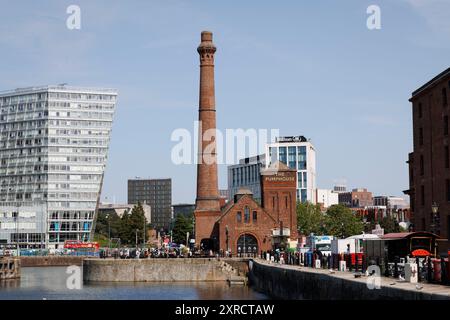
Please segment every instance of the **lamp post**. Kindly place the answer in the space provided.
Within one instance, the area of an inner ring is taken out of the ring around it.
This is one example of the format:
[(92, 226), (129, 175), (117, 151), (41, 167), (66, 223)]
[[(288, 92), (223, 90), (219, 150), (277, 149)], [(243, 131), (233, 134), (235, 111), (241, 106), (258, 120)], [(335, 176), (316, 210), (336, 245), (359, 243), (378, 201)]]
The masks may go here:
[(110, 251), (111, 249), (111, 241), (110, 226), (110, 221), (109, 217), (110, 217), (108, 213), (106, 216), (106, 218), (108, 222), (108, 247)]
[(136, 249), (138, 248), (138, 229), (135, 230), (135, 235)]
[(431, 226), (432, 228), (432, 232), (436, 234), (439, 232), (437, 227), (438, 217), (439, 207), (437, 203), (435, 202), (434, 201), (431, 207), (433, 216), (432, 217), (432, 222)]
[(226, 238), (226, 244), (227, 252), (229, 252), (230, 251), (229, 246), (229, 231), (228, 226), (227, 224), (225, 228)]

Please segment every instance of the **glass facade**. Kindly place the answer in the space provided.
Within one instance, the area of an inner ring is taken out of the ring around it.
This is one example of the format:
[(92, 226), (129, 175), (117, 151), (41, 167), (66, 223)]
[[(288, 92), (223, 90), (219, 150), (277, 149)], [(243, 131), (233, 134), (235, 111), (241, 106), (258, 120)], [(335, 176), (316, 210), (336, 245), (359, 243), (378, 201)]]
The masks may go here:
[[(65, 240), (90, 240), (95, 213), (106, 163), (112, 123), (117, 94), (113, 89), (78, 88), (60, 86), (19, 89), (0, 94), (0, 135), (0, 219), (3, 215), (1, 222), (9, 222), (7, 215), (11, 212), (18, 212), (16, 232), (23, 235), (14, 238), (25, 244), (32, 246), (45, 241), (46, 245), (63, 244)], [(0, 239), (13, 240), (12, 233), (2, 227), (0, 231)], [(20, 229), (20, 222), (29, 223), (28, 227)], [(45, 239), (34, 235), (41, 232), (45, 234)]]
[[(290, 168), (297, 170), (297, 199), (303, 202), (308, 201), (315, 203), (314, 197), (315, 181), (315, 151), (310, 142), (304, 141), (300, 142), (294, 141), (292, 142), (278, 142), (272, 143), (267, 147), (266, 152), (268, 152), (270, 161), (266, 164), (266, 168), (277, 161), (285, 163)], [(309, 176), (312, 181), (308, 181), (308, 174)], [(310, 158), (311, 163), (307, 163)]]
[(292, 147), (288, 147), (288, 166), (292, 169), (296, 169), (296, 147), (294, 146)]

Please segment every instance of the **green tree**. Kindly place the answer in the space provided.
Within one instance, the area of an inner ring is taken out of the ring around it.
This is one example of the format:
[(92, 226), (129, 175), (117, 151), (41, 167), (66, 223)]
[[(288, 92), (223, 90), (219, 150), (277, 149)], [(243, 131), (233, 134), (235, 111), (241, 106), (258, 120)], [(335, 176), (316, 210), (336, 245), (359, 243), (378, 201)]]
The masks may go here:
[[(390, 233), (396, 233), (405, 231), (401, 228), (401, 227), (398, 222), (395, 218), (390, 216), (385, 216), (379, 223), (381, 228), (383, 228), (385, 234)], [(366, 229), (367, 232), (371, 232), (371, 230), (375, 229), (376, 223), (373, 221), (371, 221)]]
[(315, 205), (308, 202), (304, 203), (297, 203), (297, 224), (299, 232), (303, 235), (309, 236), (311, 233), (318, 234), (323, 234), (324, 230), (323, 225), (324, 227), (325, 218), (323, 214), (320, 209), (320, 205)]
[(193, 229), (192, 220), (192, 215), (186, 216), (185, 216), (181, 214), (176, 217), (172, 231), (172, 241), (179, 244), (185, 244), (187, 232), (192, 233), (192, 227)]
[(122, 243), (126, 244), (131, 245), (136, 243), (136, 233), (137, 235), (138, 245), (143, 242), (144, 234), (144, 229), (147, 230), (147, 223), (142, 205), (139, 203), (133, 207), (130, 213), (126, 211), (122, 216), (120, 220), (119, 235)]
[(344, 238), (348, 237), (352, 235), (361, 234), (364, 229), (364, 224), (361, 218), (357, 217), (351, 210), (343, 205), (339, 204), (340, 205), (334, 205), (328, 208), (325, 219), (325, 225), (326, 233), (340, 238)]

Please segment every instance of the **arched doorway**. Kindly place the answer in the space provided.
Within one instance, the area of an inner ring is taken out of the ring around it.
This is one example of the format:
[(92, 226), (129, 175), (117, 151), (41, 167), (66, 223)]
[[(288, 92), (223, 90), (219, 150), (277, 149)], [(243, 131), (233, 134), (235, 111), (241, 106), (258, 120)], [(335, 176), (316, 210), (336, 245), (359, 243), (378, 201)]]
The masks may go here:
[(258, 242), (254, 235), (248, 234), (243, 234), (238, 238), (237, 245), (237, 252), (239, 256), (253, 256), (257, 255), (258, 251)]

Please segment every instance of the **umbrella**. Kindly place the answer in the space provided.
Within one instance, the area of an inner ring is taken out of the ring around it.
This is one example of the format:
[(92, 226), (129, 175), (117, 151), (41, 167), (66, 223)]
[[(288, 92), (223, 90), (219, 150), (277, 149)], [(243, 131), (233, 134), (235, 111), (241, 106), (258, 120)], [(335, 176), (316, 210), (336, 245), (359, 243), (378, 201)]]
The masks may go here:
[(413, 251), (412, 250), (412, 255), (415, 257), (423, 257), (431, 255), (429, 254), (431, 253), (424, 249), (417, 249)]

